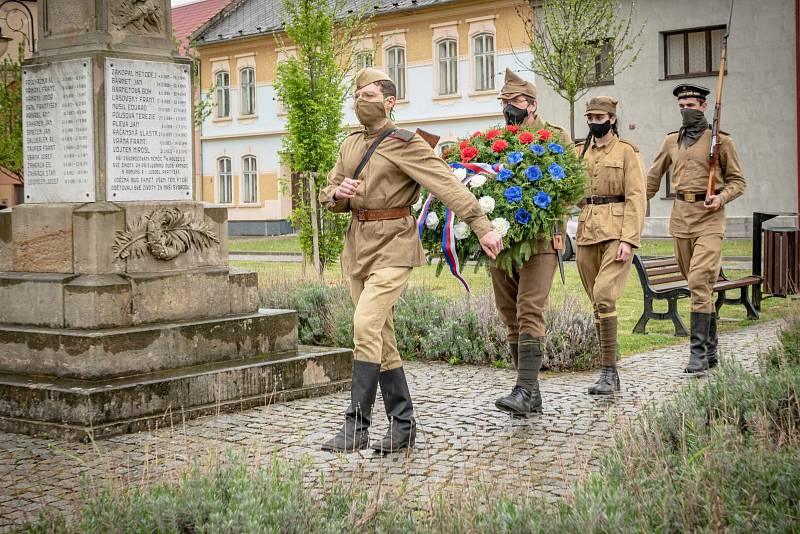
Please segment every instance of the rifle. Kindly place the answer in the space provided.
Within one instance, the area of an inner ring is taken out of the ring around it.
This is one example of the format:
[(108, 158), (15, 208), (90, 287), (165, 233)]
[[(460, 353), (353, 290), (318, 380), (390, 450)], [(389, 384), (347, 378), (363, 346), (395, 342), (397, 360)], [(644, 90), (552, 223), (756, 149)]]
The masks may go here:
[(415, 132), (418, 135), (429, 144), (431, 148), (435, 148), (439, 141), (440, 137), (436, 135), (418, 128), (417, 128)]
[(709, 155), (710, 163), (710, 169), (706, 194), (706, 204), (710, 203), (708, 198), (716, 193), (717, 168), (719, 157), (719, 139), (721, 106), (721, 102), (726, 64), (727, 60), (727, 42), (730, 31), (730, 26), (732, 21), (733, 7), (733, 0), (731, 0), (731, 4), (728, 24), (722, 39), (721, 55), (715, 102), (714, 118), (712, 124), (712, 134), (710, 151)]

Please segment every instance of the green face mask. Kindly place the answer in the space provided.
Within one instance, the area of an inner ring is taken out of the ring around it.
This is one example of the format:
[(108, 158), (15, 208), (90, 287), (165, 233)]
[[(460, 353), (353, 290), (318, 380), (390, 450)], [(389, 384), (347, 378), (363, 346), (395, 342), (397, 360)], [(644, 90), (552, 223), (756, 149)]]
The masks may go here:
[(372, 128), (386, 118), (386, 114), (383, 101), (377, 102), (371, 102), (357, 99), (354, 106), (355, 113), (360, 123), (368, 128)]

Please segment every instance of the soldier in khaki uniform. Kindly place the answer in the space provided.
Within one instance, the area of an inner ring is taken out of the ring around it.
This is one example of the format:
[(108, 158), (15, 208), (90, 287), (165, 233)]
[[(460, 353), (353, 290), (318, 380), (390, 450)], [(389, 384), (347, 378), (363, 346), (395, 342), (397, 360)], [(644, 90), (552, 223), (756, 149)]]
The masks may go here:
[[(558, 260), (552, 240), (533, 243), (534, 255), (520, 268), (515, 268), (511, 276), (502, 269), (490, 268), (496, 305), (508, 332), (509, 347), (517, 373), (517, 380), (511, 394), (498, 399), (495, 404), (498, 409), (515, 416), (524, 416), (541, 411), (542, 401), (539, 389), (538, 376), (542, 360), (542, 345), (545, 332), (544, 314), (548, 306), (549, 294)], [(569, 134), (561, 128), (545, 121), (538, 113), (537, 89), (533, 83), (527, 82), (509, 69), (505, 69), (505, 81), (500, 98), (507, 124), (550, 130), (560, 136), (560, 141), (567, 146), (573, 144)]]
[(590, 194), (583, 202), (578, 224), (576, 262), (581, 281), (592, 303), (601, 348), (602, 368), (599, 380), (587, 390), (591, 394), (611, 394), (620, 389), (620, 381), (616, 366), (617, 333), (618, 328), (616, 303), (623, 293), (630, 270), (634, 249), (639, 247), (646, 207), (644, 170), (638, 147), (618, 137), (616, 108), (617, 100), (607, 96), (599, 96), (587, 101), (586, 114), (590, 134), (579, 152), (585, 159), (590, 180)]
[[(415, 426), (412, 403), (393, 331), (393, 307), (406, 285), (413, 267), (423, 265), (426, 261), (410, 206), (417, 200), (423, 185), (472, 227), (489, 257), (495, 257), (502, 249), (502, 240), (482, 211), (475, 197), (454, 175), (449, 167), (418, 135), (395, 127), (387, 118), (396, 101), (396, 88), (387, 75), (368, 67), (357, 74), (354, 110), (364, 128), (348, 136), (342, 144), (337, 162), (328, 177), (328, 185), (319, 193), (320, 202), (334, 213), (352, 212), (342, 257), (343, 269), (350, 279), (351, 295), (356, 308), (354, 315), (354, 358), (352, 376), (351, 402), (345, 413), (345, 423), (339, 432), (322, 446), (324, 450), (350, 452), (368, 447), (372, 408), (379, 383), (390, 427), (385, 437), (371, 446), (377, 451), (390, 452), (415, 445)], [(371, 145), (385, 135), (359, 175), (353, 175)]]
[(677, 97), (683, 124), (679, 131), (668, 134), (647, 174), (647, 198), (651, 198), (660, 190), (662, 175), (672, 167), (671, 181), (676, 197), (671, 214), (670, 231), (673, 237), (676, 256), (682, 273), (687, 278), (691, 296), (691, 323), (690, 356), (686, 369), (687, 373), (701, 372), (717, 364), (717, 351), (716, 312), (712, 298), (712, 288), (718, 277), (721, 263), (721, 249), (726, 223), (724, 206), (744, 193), (746, 185), (733, 140), (722, 131), (719, 137), (719, 160), (715, 195), (705, 198), (710, 170), (709, 154), (712, 134), (704, 113), (707, 107), (706, 97), (710, 91), (702, 86), (683, 84), (676, 87), (672, 93)]

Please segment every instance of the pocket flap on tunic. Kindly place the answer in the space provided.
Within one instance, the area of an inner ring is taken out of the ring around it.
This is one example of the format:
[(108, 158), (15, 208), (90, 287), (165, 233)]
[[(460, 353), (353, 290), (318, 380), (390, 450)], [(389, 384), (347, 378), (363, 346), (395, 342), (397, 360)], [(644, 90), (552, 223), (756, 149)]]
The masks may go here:
[(603, 166), (606, 167), (619, 168), (623, 168), (623, 161), (619, 160), (606, 160), (603, 162)]

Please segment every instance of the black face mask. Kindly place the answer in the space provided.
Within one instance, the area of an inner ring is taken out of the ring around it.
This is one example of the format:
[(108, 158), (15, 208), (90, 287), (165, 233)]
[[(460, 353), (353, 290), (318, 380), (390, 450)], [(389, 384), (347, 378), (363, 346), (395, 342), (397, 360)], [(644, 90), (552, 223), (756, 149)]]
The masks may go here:
[(595, 138), (601, 138), (605, 136), (611, 130), (611, 126), (610, 119), (602, 123), (588, 123), (590, 134)]
[(522, 124), (524, 120), (528, 117), (528, 111), (525, 109), (520, 109), (510, 104), (505, 106), (503, 112), (507, 125), (518, 125)]

